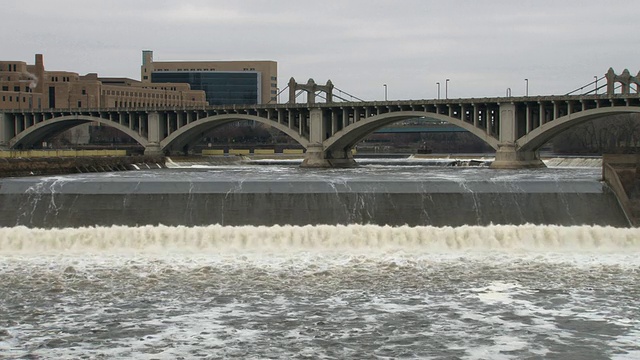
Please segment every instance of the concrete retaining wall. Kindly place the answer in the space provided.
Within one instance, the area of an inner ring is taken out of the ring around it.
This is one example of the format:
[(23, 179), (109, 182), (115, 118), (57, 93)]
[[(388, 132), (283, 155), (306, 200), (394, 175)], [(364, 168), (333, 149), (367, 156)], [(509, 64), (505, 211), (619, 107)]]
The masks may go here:
[(14, 177), (40, 175), (53, 175), (77, 173), (96, 172), (123, 171), (136, 169), (142, 166), (155, 168), (164, 167), (165, 161), (164, 157), (158, 156), (86, 156), (82, 157), (45, 157), (23, 158), (0, 158), (0, 177)]
[(610, 187), (616, 195), (621, 207), (629, 221), (630, 224), (637, 227), (640, 226), (640, 155), (634, 154), (617, 154), (613, 155), (603, 155), (603, 180), (608, 183)]

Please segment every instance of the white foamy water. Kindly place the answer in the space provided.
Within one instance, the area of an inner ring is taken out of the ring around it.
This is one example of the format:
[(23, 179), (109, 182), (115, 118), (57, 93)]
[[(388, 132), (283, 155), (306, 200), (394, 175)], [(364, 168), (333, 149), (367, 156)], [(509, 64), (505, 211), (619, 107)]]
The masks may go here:
[(252, 359), (275, 358), (424, 358), (511, 359), (573, 356), (582, 359), (632, 359), (640, 357), (640, 229), (581, 226), (504, 226), (441, 228), (429, 227), (325, 226), (215, 227), (169, 227), (161, 226), (58, 229), (0, 228), (0, 358), (123, 358), (146, 359), (235, 358)]

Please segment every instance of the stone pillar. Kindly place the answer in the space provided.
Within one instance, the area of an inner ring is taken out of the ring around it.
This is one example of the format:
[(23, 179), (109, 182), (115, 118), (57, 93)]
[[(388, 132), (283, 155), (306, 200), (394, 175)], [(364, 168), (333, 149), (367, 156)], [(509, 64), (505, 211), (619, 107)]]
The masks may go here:
[(292, 77), (291, 77), (288, 84), (289, 92), (289, 100), (288, 102), (293, 104), (294, 103), (296, 102), (296, 86), (297, 84), (294, 78)]
[(541, 126), (545, 124), (546, 122), (546, 110), (543, 102), (539, 102), (539, 126)]
[(323, 118), (323, 113), (322, 109), (318, 108), (312, 108), (309, 113), (309, 139), (311, 144), (321, 144), (324, 140), (325, 128)]
[(499, 107), (500, 114), (499, 118), (500, 124), (500, 132), (499, 136), (501, 142), (506, 142), (513, 143), (517, 138), (516, 106), (512, 102), (507, 104), (500, 104)]
[(162, 136), (160, 116), (158, 112), (149, 112), (148, 115), (148, 144), (145, 149), (145, 155), (162, 155), (162, 151), (160, 143)]
[(338, 130), (338, 116), (336, 112), (337, 111), (332, 111), (331, 116), (331, 131), (330, 135), (333, 136)]
[(525, 124), (526, 129), (525, 134), (527, 134), (532, 130), (531, 115), (531, 111), (532, 111), (530, 106), (527, 102), (526, 107), (526, 115)]
[(0, 113), (0, 150), (8, 150), (10, 141), (13, 136), (13, 125), (12, 121), (10, 121), (8, 116), (4, 113)]
[(492, 131), (491, 130), (491, 109), (490, 109), (488, 104), (487, 104), (485, 112), (485, 130), (487, 134), (491, 135)]
[(6, 114), (0, 112), (0, 150), (9, 150), (9, 143), (13, 135), (13, 123)]
[(479, 110), (477, 105), (475, 104), (473, 104), (473, 123), (475, 128), (478, 128), (479, 120)]

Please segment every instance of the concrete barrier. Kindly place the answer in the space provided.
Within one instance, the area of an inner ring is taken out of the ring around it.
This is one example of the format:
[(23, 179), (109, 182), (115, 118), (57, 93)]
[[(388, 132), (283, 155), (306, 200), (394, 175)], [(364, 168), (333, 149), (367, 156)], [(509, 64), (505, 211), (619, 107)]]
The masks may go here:
[(273, 149), (254, 149), (253, 153), (257, 155), (266, 155), (275, 154), (275, 150)]
[(127, 156), (126, 150), (0, 150), (0, 158), (43, 158), (66, 157), (89, 157), (112, 156)]
[(613, 155), (603, 155), (603, 171), (602, 175), (603, 179), (609, 186), (614, 193), (622, 209), (630, 224), (636, 227), (640, 226), (640, 199), (636, 194), (635, 189), (640, 189), (640, 155), (617, 154)]
[(202, 150), (202, 155), (208, 156), (215, 155), (224, 155), (224, 150), (222, 149), (206, 149)]
[(228, 153), (231, 155), (249, 155), (250, 153), (250, 149), (229, 149)]
[(0, 158), (0, 177), (11, 177), (41, 175), (54, 175), (78, 173), (121, 171), (127, 170), (160, 168), (165, 167), (165, 161), (164, 157), (158, 156), (91, 156), (64, 157), (61, 156), (57, 157), (34, 157), (12, 158)]

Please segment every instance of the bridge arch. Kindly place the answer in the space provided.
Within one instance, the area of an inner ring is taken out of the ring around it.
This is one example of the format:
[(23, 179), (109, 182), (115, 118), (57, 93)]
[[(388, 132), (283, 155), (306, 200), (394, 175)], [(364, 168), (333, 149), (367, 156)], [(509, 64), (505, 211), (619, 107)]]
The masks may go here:
[(50, 119), (39, 123), (24, 130), (9, 141), (9, 148), (28, 148), (48, 137), (54, 134), (58, 134), (79, 125), (90, 122), (96, 122), (119, 130), (133, 139), (145, 148), (148, 144), (148, 140), (137, 132), (125, 126), (103, 118), (85, 115), (69, 115)]
[(290, 128), (284, 124), (281, 124), (269, 119), (253, 115), (237, 114), (225, 114), (221, 115), (216, 115), (203, 118), (181, 127), (160, 142), (160, 147), (162, 151), (171, 150), (179, 150), (185, 145), (200, 137), (203, 132), (232, 122), (246, 120), (253, 120), (274, 128), (286, 134), (305, 148), (308, 148), (309, 140), (301, 136), (297, 130)]
[(420, 117), (426, 117), (447, 122), (465, 129), (485, 142), (494, 149), (498, 149), (499, 140), (489, 134), (484, 130), (462, 120), (441, 114), (429, 113), (418, 111), (401, 111), (372, 116), (349, 125), (336, 133), (324, 142), (325, 151), (338, 151), (351, 148), (360, 141), (378, 129), (396, 122), (408, 119)]
[(520, 151), (534, 151), (538, 149), (551, 139), (565, 130), (589, 121), (608, 116), (635, 113), (640, 113), (640, 107), (634, 106), (625, 106), (623, 107), (609, 107), (586, 110), (563, 116), (546, 123), (521, 137), (516, 142), (516, 148)]

